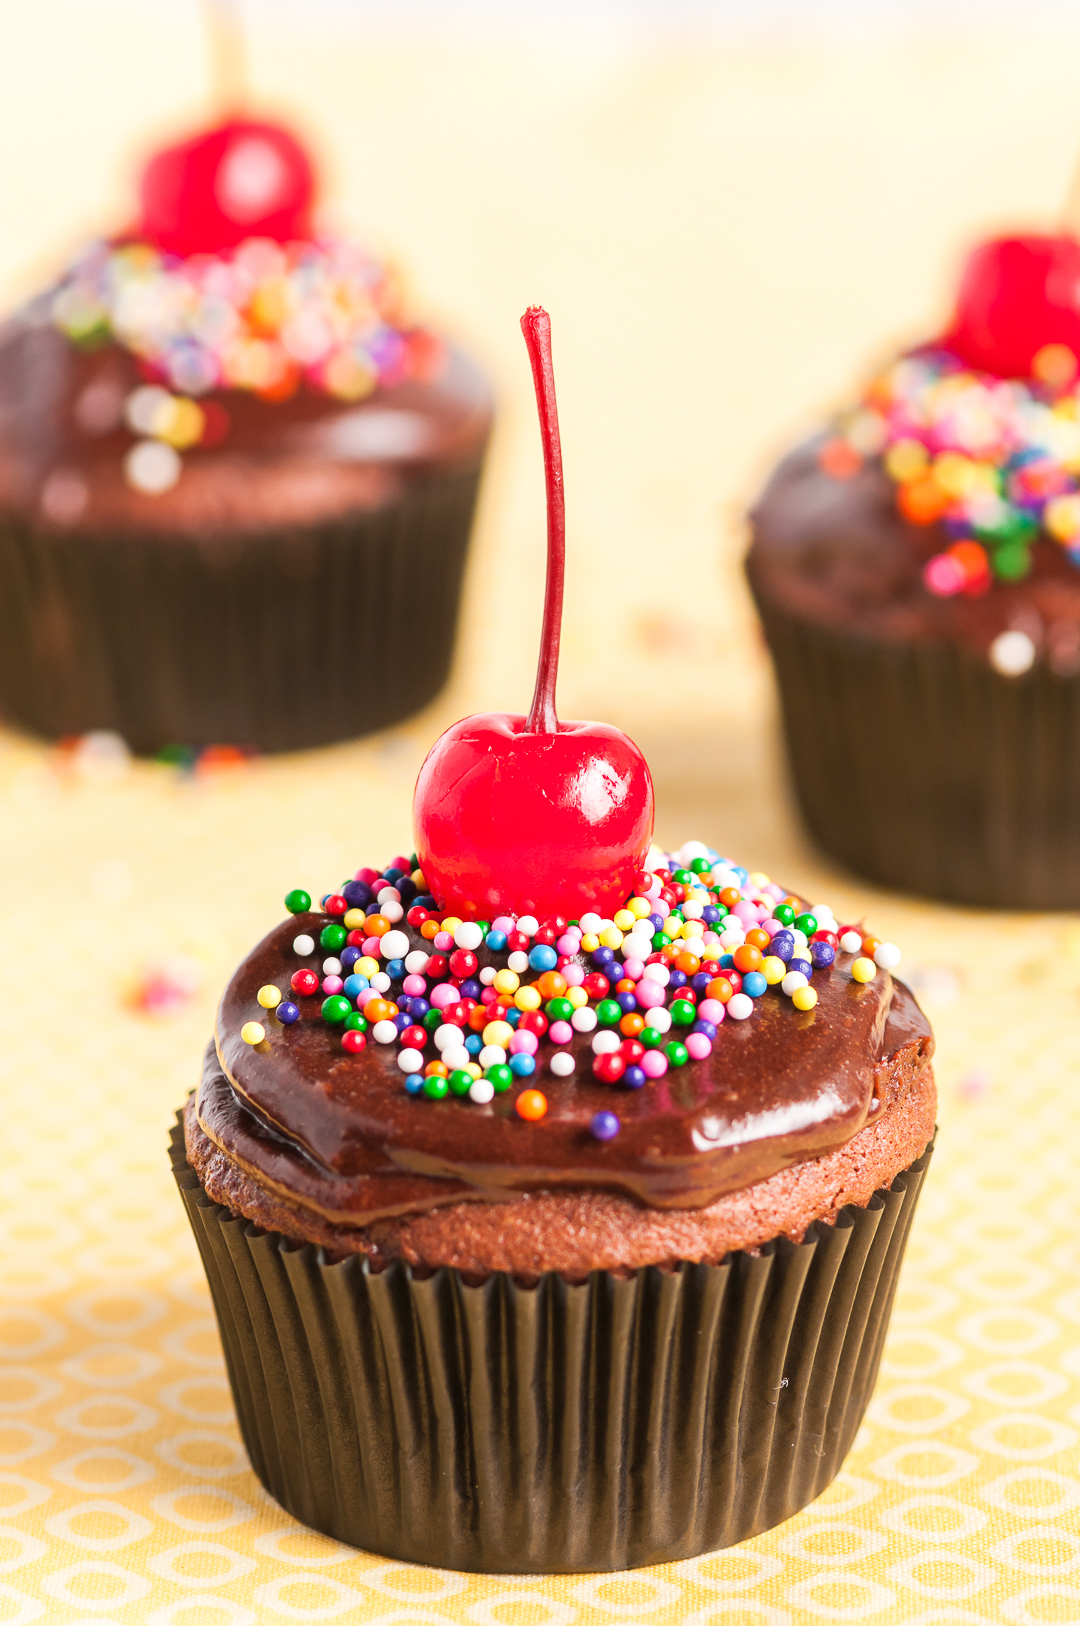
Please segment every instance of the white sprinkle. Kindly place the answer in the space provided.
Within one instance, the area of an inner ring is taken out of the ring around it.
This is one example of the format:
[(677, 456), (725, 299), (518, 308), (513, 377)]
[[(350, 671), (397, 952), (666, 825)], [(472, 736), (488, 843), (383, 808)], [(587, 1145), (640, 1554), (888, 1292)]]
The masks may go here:
[(467, 921), (457, 927), (454, 934), (455, 947), (470, 951), (475, 951), (483, 941), (483, 933), (477, 922)]
[(527, 970), (529, 966), (528, 957), (524, 951), (516, 950), (509, 955), (507, 964), (509, 969), (519, 974), (519, 975)]
[(397, 888), (390, 885), (385, 885), (377, 891), (376, 899), (380, 912), (384, 912), (383, 906), (401, 902), (401, 895)]
[(664, 1007), (655, 1007), (647, 1012), (647, 1025), (660, 1033), (669, 1032), (672, 1025), (672, 1018), (669, 1010)]
[(670, 969), (661, 962), (654, 962), (645, 966), (643, 976), (662, 987), (667, 986), (670, 980)]
[(391, 989), (391, 978), (384, 972), (377, 972), (370, 978), (370, 988), (380, 995), (387, 992)]
[(324, 975), (340, 975), (342, 968), (342, 963), (336, 956), (328, 956), (322, 963), (322, 971)]
[(434, 1032), (434, 1046), (441, 1051), (450, 1046), (462, 1045), (464, 1041), (464, 1031), (456, 1024), (442, 1023)]
[(901, 956), (901, 951), (896, 945), (888, 942), (882, 942), (878, 946), (874, 954), (875, 963), (882, 969), (891, 970), (899, 963)]
[(679, 850), (677, 856), (683, 868), (688, 868), (695, 859), (708, 859), (709, 855), (708, 848), (699, 841), (690, 840), (684, 843)]
[(723, 949), (730, 952), (741, 945), (745, 940), (745, 933), (742, 929), (736, 930), (732, 928), (724, 930), (720, 935), (720, 943)]
[(704, 906), (703, 902), (696, 898), (691, 897), (686, 899), (681, 906), (681, 911), (685, 921), (702, 919)]
[(391, 900), (384, 904), (380, 902), (379, 911), (383, 917), (393, 924), (401, 921), (405, 913), (403, 905), (399, 901)]
[(483, 985), (490, 986), (494, 981), (497, 974), (497, 969), (493, 966), (487, 966), (480, 969), (478, 979)]
[(738, 1021), (745, 1020), (752, 1014), (754, 1003), (750, 997), (740, 992), (733, 995), (727, 1003), (726, 1010), (728, 1018)]
[(389, 1019), (384, 1019), (375, 1023), (372, 1029), (372, 1037), (377, 1043), (385, 1045), (392, 1043), (398, 1038), (398, 1030), (395, 1022)]
[(430, 957), (427, 953), (421, 950), (412, 950), (405, 958), (404, 962), (406, 971), (411, 974), (418, 974), (423, 972)]
[(992, 666), (1002, 675), (1017, 676), (1026, 672), (1033, 666), (1036, 656), (1036, 646), (1028, 634), (1020, 630), (1009, 630), (998, 635), (990, 646), (989, 657)]
[(539, 928), (539, 920), (530, 914), (517, 918), (516, 929), (528, 937), (533, 937)]
[(592, 1050), (597, 1055), (609, 1054), (619, 1050), (622, 1041), (620, 1035), (610, 1029), (602, 1029), (594, 1035), (592, 1042)]
[(594, 912), (587, 912), (581, 917), (579, 922), (583, 933), (591, 933), (597, 936), (603, 927), (603, 918)]
[(576, 1065), (575, 1058), (570, 1052), (563, 1050), (558, 1050), (552, 1056), (549, 1064), (551, 1073), (558, 1077), (568, 1077), (574, 1072)]
[(156, 385), (145, 385), (135, 389), (127, 398), (124, 404), (124, 416), (128, 427), (135, 433), (142, 435), (154, 435), (173, 405), (173, 398), (168, 390)]
[(495, 1065), (506, 1064), (506, 1051), (501, 1045), (490, 1044), (483, 1047), (479, 1053), (477, 1059), (479, 1066), (485, 1070)]
[[(781, 981), (781, 990), (790, 997), (798, 988), (808, 985), (808, 978), (804, 973), (797, 971), (789, 971)], [(729, 1001), (729, 1015), (731, 1010)]]
[(473, 1057), (464, 1044), (457, 1045), (450, 1044), (441, 1050), (441, 1056), (444, 1063), (451, 1071), (465, 1068), (473, 1061)]
[(135, 444), (125, 456), (123, 468), (126, 480), (134, 489), (150, 495), (159, 495), (173, 487), (179, 479), (182, 467), (180, 458), (174, 448), (163, 442), (152, 440), (144, 440)]
[(294, 938), (292, 945), (293, 951), (300, 956), (307, 956), (313, 953), (315, 948), (314, 940), (309, 934), (301, 933)]
[(408, 936), (404, 931), (392, 930), (383, 935), (380, 940), (379, 951), (381, 957), (387, 960), (400, 959), (410, 951), (410, 941)]
[(408, 1046), (399, 1051), (397, 1058), (397, 1066), (404, 1073), (408, 1075), (414, 1074), (420, 1071), (424, 1064), (423, 1053), (419, 1050)]
[(597, 1025), (597, 1017), (595, 1009), (586, 1005), (576, 1008), (571, 1018), (571, 1025), (577, 1032), (586, 1033), (593, 1031)]
[(856, 931), (852, 930), (844, 933), (839, 942), (839, 946), (845, 953), (854, 954), (861, 951), (862, 940), (861, 935)]
[(480, 1079), (473, 1082), (468, 1092), (470, 1100), (477, 1104), (489, 1104), (495, 1093), (493, 1084), (485, 1079)]

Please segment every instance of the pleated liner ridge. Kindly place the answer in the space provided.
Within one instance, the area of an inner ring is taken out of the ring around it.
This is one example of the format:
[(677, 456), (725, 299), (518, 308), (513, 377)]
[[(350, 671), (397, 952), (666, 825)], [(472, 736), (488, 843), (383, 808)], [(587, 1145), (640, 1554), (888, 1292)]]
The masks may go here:
[(99, 729), (116, 730), (136, 752), (152, 754), (165, 746), (228, 743), (273, 751), (307, 748), (356, 736), (401, 720), (424, 706), (445, 683), (452, 655), (463, 572), (480, 473), (478, 465), (416, 483), (395, 503), (331, 523), (283, 529), (280, 533), (202, 539), (82, 534), (34, 529), (9, 518), (0, 521), (0, 710), (9, 721), (50, 738)]
[(624, 1280), (599, 1271), (578, 1286), (551, 1272), (530, 1289), (499, 1273), (472, 1287), (450, 1268), (421, 1279), (400, 1263), (374, 1274), (359, 1256), (328, 1264), (322, 1250), (263, 1231), (209, 1199), (186, 1160), (181, 1128), (172, 1140), (173, 1166), (209, 1279), (240, 1427), (253, 1467), (268, 1491), (298, 1520), (346, 1543), (392, 1558), (453, 1569), (519, 1573), (609, 1571), (690, 1557), (736, 1543), (789, 1517), (823, 1491), (842, 1465), (873, 1389), (906, 1238), (932, 1147), (864, 1208), (846, 1207), (834, 1227), (818, 1223), (803, 1243), (771, 1242), (756, 1255), (731, 1254), (718, 1266), (649, 1267)]
[(1080, 908), (1080, 675), (1060, 676), (1041, 663), (1020, 677), (1006, 677), (960, 646), (895, 644), (820, 627), (787, 615), (757, 598), (775, 665), (792, 776), (805, 820), (822, 848), (858, 873), (888, 887), (973, 906), (1039, 910)]

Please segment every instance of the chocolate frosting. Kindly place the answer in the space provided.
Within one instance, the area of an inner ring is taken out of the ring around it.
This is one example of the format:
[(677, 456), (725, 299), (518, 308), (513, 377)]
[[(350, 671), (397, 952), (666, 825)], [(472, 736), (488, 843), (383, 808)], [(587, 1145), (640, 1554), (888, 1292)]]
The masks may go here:
[(759, 597), (811, 622), (897, 642), (957, 643), (982, 656), (1003, 630), (1024, 630), (1047, 655), (1051, 666), (1062, 673), (1080, 670), (1080, 573), (1057, 546), (1044, 538), (1033, 545), (1031, 573), (1020, 582), (996, 581), (983, 596), (932, 594), (921, 580), (926, 560), (949, 546), (951, 539), (940, 524), (916, 527), (905, 520), (896, 506), (896, 486), (877, 459), (870, 459), (849, 478), (838, 478), (821, 468), (818, 454), (825, 437), (819, 436), (794, 450), (778, 465), (751, 514), (752, 543), (747, 562), (748, 576)]
[[(137, 438), (122, 423), (123, 400), (146, 380), (134, 355), (116, 343), (82, 350), (51, 325), (48, 293), (0, 327), (0, 509), (43, 526), (87, 533), (128, 529), (150, 540), (183, 534), (205, 539), (219, 533), (274, 531), (390, 504), (418, 482), (480, 462), (492, 415), (490, 394), (479, 372), (457, 352), (448, 348), (433, 377), (379, 388), (361, 402), (346, 404), (304, 382), (287, 401), (268, 401), (242, 389), (215, 391), (202, 399), (219, 403), (228, 414), (229, 430), (217, 444), (186, 449), (180, 478), (172, 488), (156, 495), (133, 490), (124, 479), (123, 458)], [(50, 496), (50, 478), (61, 478), (63, 495), (59, 506)]]
[[(406, 1095), (394, 1048), (371, 1043), (354, 1057), (320, 1015), (321, 996), (300, 1001), (301, 1020), (283, 1027), (256, 1002), (257, 989), (268, 983), (285, 986), (294, 970), (319, 967), (320, 953), (301, 959), (291, 947), (298, 932), (318, 932), (326, 917), (300, 914), (281, 923), (243, 962), (225, 990), (218, 1013), (215, 1056), (209, 1055), (196, 1109), (203, 1130), (232, 1160), (293, 1204), (350, 1225), (472, 1198), (496, 1200), (531, 1191), (571, 1188), (618, 1192), (660, 1209), (697, 1208), (848, 1141), (875, 1116), (897, 1072), (919, 1070), (934, 1052), (931, 1030), (909, 990), (883, 970), (867, 985), (852, 980), (849, 954), (813, 976), (820, 1002), (805, 1014), (773, 993), (757, 1001), (750, 1021), (722, 1023), (710, 1059), (686, 1064), (636, 1092), (594, 1079), (590, 1036), (574, 1035), (575, 1073), (562, 1080), (541, 1069), (529, 1085), (541, 1084), (550, 1106), (540, 1122), (524, 1122), (514, 1111), (515, 1090), (483, 1106), (451, 1095), (440, 1101)], [(601, 1109), (617, 1110), (622, 1125), (615, 1139), (599, 1143), (588, 1130), (592, 1116)], [(268, 1037), (254, 1048), (239, 1037), (244, 1022), (261, 1020)], [(414, 946), (426, 946), (419, 934), (409, 931)], [(480, 963), (495, 963), (483, 947)]]

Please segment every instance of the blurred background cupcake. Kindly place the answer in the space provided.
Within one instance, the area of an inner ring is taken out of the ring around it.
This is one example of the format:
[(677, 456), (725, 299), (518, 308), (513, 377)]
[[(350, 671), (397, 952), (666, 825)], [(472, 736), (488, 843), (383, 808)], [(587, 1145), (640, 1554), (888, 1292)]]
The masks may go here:
[(890, 361), (832, 426), (782, 461), (755, 510), (748, 572), (774, 659), (795, 786), (807, 821), (826, 851), (879, 882), (970, 904), (1039, 908), (1080, 907), (1080, 240), (1062, 232), (997, 237), (976, 247), (966, 262), (952, 315), (940, 335)]
[[(321, 224), (317, 169), (303, 141), (284, 123), (246, 112), (239, 35), (224, 6), (208, 12), (218, 63), (218, 104), (240, 108), (159, 149), (144, 163), (127, 225), (78, 249), (74, 263), (0, 328), (0, 707), (11, 722), (49, 737), (112, 729), (139, 753), (224, 742), (266, 750), (287, 750), (347, 738), (399, 720), (430, 701), (446, 680), (453, 649), (463, 569), (492, 410), (482, 375), (452, 346), (414, 319), (396, 273), (371, 253)], [(409, 659), (388, 660), (385, 651), (409, 646)]]

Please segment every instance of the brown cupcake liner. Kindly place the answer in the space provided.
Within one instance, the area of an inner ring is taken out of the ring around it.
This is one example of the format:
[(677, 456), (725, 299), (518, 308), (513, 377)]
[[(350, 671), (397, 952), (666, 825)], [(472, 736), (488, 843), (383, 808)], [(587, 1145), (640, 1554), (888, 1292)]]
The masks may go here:
[(1080, 676), (1060, 676), (1041, 663), (1020, 677), (1006, 677), (960, 646), (892, 644), (798, 620), (758, 599), (758, 606), (774, 661), (793, 782), (805, 820), (822, 848), (859, 874), (885, 886), (966, 905), (1040, 910), (1080, 908)]
[(478, 465), (416, 483), (394, 504), (333, 523), (228, 539), (89, 536), (0, 520), (0, 710), (8, 721), (48, 738), (113, 729), (138, 753), (225, 743), (268, 751), (301, 749), (353, 737), (401, 720), (428, 703), (445, 683), (452, 657), (464, 565), (480, 474)]
[(685, 1264), (671, 1272), (649, 1267), (624, 1280), (598, 1270), (579, 1286), (549, 1272), (531, 1289), (498, 1272), (476, 1287), (446, 1267), (426, 1277), (399, 1262), (376, 1274), (359, 1255), (329, 1264), (323, 1250), (263, 1231), (209, 1199), (187, 1161), (180, 1123), (172, 1135), (172, 1164), (210, 1282), (242, 1435), (255, 1471), (270, 1494), (297, 1519), (343, 1542), (395, 1559), (461, 1570), (518, 1573), (611, 1571), (691, 1557), (733, 1544), (786, 1519), (820, 1494), (842, 1465), (873, 1389), (907, 1235), (932, 1147), (864, 1207), (844, 1207), (834, 1227), (818, 1222), (799, 1245), (778, 1239), (755, 1252), (730, 1254), (719, 1266)]

